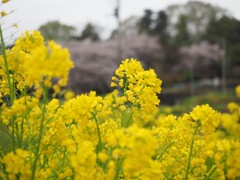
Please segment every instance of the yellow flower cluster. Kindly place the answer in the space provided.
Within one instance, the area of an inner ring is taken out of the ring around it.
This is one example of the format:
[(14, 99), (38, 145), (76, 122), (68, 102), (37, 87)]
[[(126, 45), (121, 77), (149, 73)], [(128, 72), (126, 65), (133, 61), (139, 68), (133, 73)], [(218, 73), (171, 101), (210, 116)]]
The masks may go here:
[(44, 39), (39, 31), (34, 31), (32, 32), (28, 31), (27, 31), (21, 35), (16, 41), (14, 45), (13, 51), (14, 49), (16, 53), (17, 52), (22, 51), (26, 53), (31, 53), (35, 48), (44, 46)]
[(11, 0), (2, 0), (2, 3), (6, 3), (10, 1)]
[(66, 49), (62, 49), (61, 46), (52, 41), (50, 41), (47, 47), (43, 46), (38, 47), (33, 50), (32, 50), (31, 54), (28, 54), (22, 58), (24, 72), (22, 74), (25, 80), (26, 84), (31, 85), (39, 86), (39, 83), (43, 81), (45, 86), (49, 87), (53, 86), (50, 80), (53, 78), (59, 78), (58, 84), (61, 86), (66, 86), (68, 78), (68, 75), (69, 69), (73, 67), (73, 63), (71, 62), (69, 53)]
[(214, 110), (207, 104), (208, 105), (196, 106), (190, 114), (193, 120), (198, 121), (201, 125), (201, 133), (204, 134), (208, 134), (212, 133), (215, 129), (215, 128), (219, 126), (220, 120), (221, 117), (219, 113)]
[[(240, 177), (240, 162), (238, 156), (240, 156), (240, 108), (239, 104), (232, 102), (228, 104), (229, 113), (219, 113), (206, 104), (197, 106), (190, 112), (177, 116), (171, 114), (164, 116), (160, 114), (158, 95), (161, 91), (161, 81), (152, 69), (145, 71), (138, 60), (128, 59), (122, 62), (116, 72), (111, 86), (115, 88), (112, 92), (102, 97), (93, 92), (79, 95), (73, 98), (69, 94), (66, 102), (58, 99), (48, 99), (48, 89), (53, 88), (56, 92), (60, 91), (60, 86), (66, 85), (69, 70), (73, 65), (70, 59), (68, 51), (55, 43), (49, 41), (46, 47), (40, 32), (34, 31), (33, 33), (27, 32), (18, 39), (12, 49), (6, 51), (6, 57), (0, 56), (0, 72), (1, 80), (0, 92), (2, 96), (2, 101), (0, 115), (0, 130), (3, 137), (0, 142), (0, 179), (226, 179), (235, 179)], [(36, 91), (33, 95), (30, 87), (34, 87)], [(239, 85), (235, 90), (239, 95)], [(44, 98), (39, 99), (42, 93)]]
[(236, 93), (239, 98), (240, 98), (240, 86), (239, 84), (236, 88)]
[[(42, 85), (48, 87), (52, 87), (53, 80), (58, 79), (58, 83), (53, 86), (53, 89), (58, 93), (61, 86), (66, 86), (68, 79), (69, 70), (73, 67), (73, 63), (70, 59), (70, 55), (67, 49), (64, 49), (59, 45), (52, 41), (48, 42), (47, 46), (45, 46), (43, 37), (39, 31), (35, 31), (31, 32), (27, 31), (20, 36), (16, 41), (12, 49), (6, 51), (6, 58), (2, 54), (0, 57), (0, 68), (1, 84), (0, 88), (3, 95), (7, 95), (10, 93), (7, 87), (10, 82), (13, 90), (14, 89), (22, 91), (26, 90), (26, 87), (30, 88), (34, 86), (36, 90), (35, 96), (40, 98), (44, 90), (39, 86)], [(6, 70), (6, 64), (8, 68)], [(8, 71), (8, 73), (5, 72)]]
[(16, 152), (9, 152), (2, 160), (3, 163), (6, 164), (6, 168), (5, 170), (7, 173), (7, 177), (10, 179), (16, 179), (16, 177), (20, 175), (26, 179), (30, 178), (31, 176), (31, 161), (30, 157), (31, 153), (25, 150), (21, 149), (16, 149)]
[(124, 88), (124, 94), (126, 97), (127, 101), (134, 104), (135, 105), (139, 104), (142, 110), (145, 110), (151, 112), (152, 108), (159, 104), (159, 100), (156, 94), (161, 92), (161, 87), (162, 81), (158, 79), (153, 69), (152, 69), (145, 71), (142, 67), (140, 63), (134, 59), (128, 60), (130, 59), (126, 59), (119, 67), (116, 71), (116, 78), (115, 76), (111, 79), (113, 79), (111, 86), (114, 87), (118, 85), (120, 88)]

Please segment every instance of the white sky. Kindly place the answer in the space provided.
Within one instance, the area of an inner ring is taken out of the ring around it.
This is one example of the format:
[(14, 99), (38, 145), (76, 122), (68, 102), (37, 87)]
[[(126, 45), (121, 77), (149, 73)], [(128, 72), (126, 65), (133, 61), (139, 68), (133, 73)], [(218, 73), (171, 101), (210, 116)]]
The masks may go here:
[[(15, 10), (15, 12), (8, 16), (4, 19), (2, 19), (3, 26), (7, 27), (9, 24), (18, 23), (19, 27), (18, 31), (15, 35), (15, 37), (21, 33), (26, 30), (30, 30), (37, 29), (40, 25), (52, 20), (58, 20), (62, 23), (75, 26), (80, 29), (84, 27), (87, 22), (91, 22), (101, 27), (103, 35), (107, 36), (110, 32), (110, 31), (116, 27), (116, 21), (113, 15), (113, 11), (116, 5), (116, 0), (12, 0), (6, 4), (0, 6), (0, 11), (4, 10), (6, 11)], [(158, 11), (163, 9), (172, 4), (182, 4), (187, 2), (187, 0), (121, 0), (121, 8), (120, 15), (123, 20), (132, 15), (136, 15), (140, 16), (143, 14), (144, 10), (148, 8), (154, 11)], [(214, 4), (219, 6), (228, 10), (235, 18), (240, 19), (240, 0), (202, 0), (202, 1)], [(16, 29), (6, 29), (7, 34), (16, 32)]]

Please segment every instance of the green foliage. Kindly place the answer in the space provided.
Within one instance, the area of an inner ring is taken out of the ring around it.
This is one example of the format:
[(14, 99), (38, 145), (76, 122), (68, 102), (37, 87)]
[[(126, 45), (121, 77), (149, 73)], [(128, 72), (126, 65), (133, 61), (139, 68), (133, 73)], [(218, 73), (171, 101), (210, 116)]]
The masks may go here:
[(95, 26), (90, 23), (88, 23), (85, 27), (83, 31), (82, 32), (81, 36), (77, 39), (82, 40), (83, 40), (88, 38), (92, 40), (92, 41), (96, 41), (100, 40), (100, 38), (96, 30)]
[[(227, 92), (229, 93), (224, 93), (217, 91), (209, 91), (209, 90), (204, 93), (198, 94), (198, 95), (194, 97), (190, 97), (183, 100), (178, 104), (170, 107), (169, 106), (161, 105), (160, 106), (160, 111), (163, 113), (169, 113), (169, 111), (174, 114), (182, 114), (182, 113), (191, 111), (192, 108), (197, 104), (205, 104), (207, 103), (213, 107), (217, 110), (223, 112), (227, 111), (227, 106), (225, 105), (229, 102), (238, 100), (239, 103), (239, 101), (236, 97), (235, 93), (233, 89), (232, 89)], [(175, 92), (178, 93), (180, 92)], [(174, 97), (174, 92), (173, 95)]]
[(201, 38), (209, 41), (212, 43), (217, 43), (221, 45), (223, 50), (225, 51), (225, 56), (227, 63), (227, 76), (231, 78), (238, 78), (240, 74), (239, 72), (240, 66), (240, 33), (239, 35), (240, 29), (240, 22), (236, 19), (231, 17), (223, 16), (222, 18), (218, 19), (212, 19), (209, 24), (203, 37)]
[(139, 29), (139, 33), (142, 33), (151, 34), (152, 17), (153, 12), (151, 11), (153, 10), (147, 9), (146, 9), (143, 16), (140, 20), (138, 24)]
[[(192, 40), (197, 41), (199, 40), (201, 36), (205, 31), (211, 19), (216, 19), (226, 14), (225, 10), (219, 7), (215, 6), (211, 4), (198, 1), (191, 1), (187, 3), (182, 5), (181, 4), (177, 4), (169, 6), (166, 10), (166, 11), (170, 18), (170, 31), (175, 31), (178, 37), (179, 36), (186, 36), (186, 31), (189, 33)], [(176, 23), (175, 19), (179, 19)]]
[(167, 29), (168, 25), (168, 16), (165, 11), (160, 11), (156, 14), (158, 18), (154, 18), (154, 14), (155, 15), (152, 11), (153, 10), (146, 9), (144, 14), (141, 18), (138, 24), (139, 33), (146, 33), (146, 34), (154, 36), (158, 38), (162, 44), (166, 44), (168, 40), (169, 37)]
[(70, 26), (63, 24), (62, 24), (58, 21), (50, 21), (52, 22), (48, 22), (45, 24), (40, 26), (39, 30), (42, 34), (46, 40), (68, 40), (70, 37), (74, 36), (76, 30), (75, 27)]
[(229, 48), (228, 46), (228, 57), (230, 58), (231, 64), (232, 66), (236, 65), (240, 66), (240, 41), (239, 43), (232, 44), (231, 43)]
[(190, 36), (187, 26), (187, 19), (185, 15), (180, 15), (180, 16), (176, 25), (177, 33), (175, 37), (174, 38), (174, 42), (179, 46), (186, 46), (190, 44), (191, 42)]
[(240, 29), (240, 23), (237, 19), (225, 16), (221, 17), (223, 18), (217, 19), (211, 19), (211, 20), (206, 30), (205, 34), (205, 38), (206, 38), (212, 42), (218, 42), (220, 37), (226, 37), (227, 42), (230, 43), (238, 43), (240, 39), (239, 31)]
[(153, 29), (152, 34), (158, 37), (161, 42), (161, 43), (166, 44), (168, 40), (169, 36), (167, 31), (168, 23), (168, 15), (164, 12), (166, 11), (159, 11), (157, 15), (157, 19), (155, 21), (155, 27)]

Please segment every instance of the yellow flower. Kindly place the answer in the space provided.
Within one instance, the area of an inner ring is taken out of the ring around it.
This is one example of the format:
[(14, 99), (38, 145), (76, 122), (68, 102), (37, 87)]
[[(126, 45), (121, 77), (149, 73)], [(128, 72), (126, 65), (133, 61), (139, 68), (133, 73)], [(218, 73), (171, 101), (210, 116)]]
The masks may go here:
[(112, 77), (112, 81), (111, 85), (112, 87), (116, 87), (118, 86), (123, 89), (123, 96), (125, 96), (127, 100), (121, 104), (126, 103), (128, 103), (132, 104), (132, 107), (139, 107), (141, 114), (140, 116), (144, 118), (143, 122), (147, 123), (149, 121), (145, 118), (147, 114), (155, 112), (157, 109), (158, 104), (159, 106), (160, 101), (157, 94), (161, 93), (161, 88), (162, 80), (158, 79), (156, 74), (153, 69), (148, 70), (144, 70), (142, 67), (140, 62), (135, 59), (127, 59), (123, 61), (122, 62), (119, 67), (115, 72), (116, 76)]
[(106, 152), (102, 151), (99, 153), (98, 154), (98, 158), (99, 158), (101, 162), (105, 163), (108, 159), (109, 157)]
[(196, 106), (190, 114), (193, 120), (200, 122), (200, 132), (203, 134), (210, 134), (214, 132), (214, 131), (220, 123), (221, 115), (210, 107), (207, 103), (206, 105), (198, 106)]
[(237, 103), (233, 102), (229, 102), (231, 103), (228, 103), (228, 108), (230, 112), (233, 112), (238, 111), (239, 107)]
[(11, 0), (2, 0), (2, 3), (6, 3), (10, 1)]
[[(10, 80), (16, 93), (12, 102), (8, 102), (10, 91), (8, 87), (8, 81), (3, 56), (0, 57), (0, 127), (10, 135), (9, 148), (6, 142), (6, 149), (2, 150), (0, 141), (0, 179), (30, 179), (32, 174), (35, 148), (39, 147), (36, 171), (35, 175), (36, 179), (154, 179), (184, 179), (188, 170), (187, 179), (237, 179), (240, 175), (239, 157), (240, 153), (240, 128), (239, 119), (240, 109), (238, 104), (232, 102), (227, 105), (231, 113), (219, 113), (207, 105), (196, 106), (190, 113), (186, 113), (179, 117), (172, 114), (167, 116), (160, 114), (158, 95), (161, 91), (162, 82), (157, 76), (153, 69), (144, 70), (140, 62), (135, 59), (127, 59), (122, 62), (112, 78), (111, 86), (116, 87), (114, 91), (101, 97), (92, 91), (87, 94), (81, 94), (75, 97), (73, 92), (65, 90), (61, 92), (61, 88), (67, 84), (69, 71), (73, 66), (68, 50), (52, 41), (45, 44), (40, 32), (35, 31), (24, 33), (15, 43), (14, 47), (6, 51), (8, 66), (10, 73)], [(44, 91), (43, 87), (47, 87), (57, 93), (64, 96), (66, 100), (51, 99), (43, 105), (41, 97)], [(237, 95), (240, 95), (240, 84), (236, 89)], [(165, 113), (171, 113), (171, 109), (167, 108)], [(3, 136), (3, 143), (8, 140)], [(13, 152), (5, 152), (11, 148)]]
[(64, 140), (62, 144), (62, 145), (66, 147), (66, 150), (70, 153), (74, 153), (76, 150), (76, 144), (73, 140), (69, 138), (69, 139)]
[(7, 13), (3, 11), (1, 11), (1, 17), (3, 17), (7, 15)]
[(56, 83), (53, 87), (54, 93), (56, 94), (60, 93), (61, 89), (59, 85), (57, 84)]
[[(32, 49), (35, 44), (31, 45), (32, 41), (29, 41), (29, 46), (25, 45), (25, 49), (31, 50), (31, 53), (24, 56), (23, 55), (23, 60), (22, 69), (24, 69), (24, 71), (22, 75), (23, 76), (26, 83), (27, 84), (31, 87), (32, 85), (39, 86), (39, 84), (41, 84), (44, 79), (47, 79), (46, 85), (50, 87), (51, 83), (50, 80), (54, 78), (58, 79), (60, 81), (65, 82), (60, 84), (62, 85), (66, 85), (68, 78), (69, 70), (73, 67), (73, 63), (70, 59), (70, 56), (68, 50), (64, 49), (59, 45), (52, 41), (48, 42), (48, 47), (42, 46), (37, 47), (33, 49)], [(58, 92), (60, 90), (58, 89), (53, 89)]]
[(52, 85), (52, 83), (50, 79), (45, 79), (43, 82), (44, 86), (50, 88)]
[[(118, 143), (119, 141), (119, 146), (118, 144), (119, 149), (115, 149), (112, 156), (116, 158), (114, 159), (118, 159), (124, 156), (124, 160), (122, 166), (124, 174), (127, 180), (128, 179), (133, 179), (137, 177), (141, 179), (151, 179), (148, 177), (153, 175), (153, 179), (156, 179), (157, 175), (155, 177), (154, 174), (161, 174), (161, 170), (160, 165), (158, 162), (153, 163), (152, 159), (157, 147), (157, 140), (151, 133), (149, 129), (144, 128), (140, 128), (135, 125), (132, 126), (126, 129), (119, 129), (115, 134), (115, 138)], [(147, 176), (147, 174), (143, 175), (142, 173), (146, 171), (150, 171), (152, 172), (152, 168), (152, 164), (154, 167), (157, 163), (159, 165), (155, 166), (160, 168), (158, 169), (154, 169), (153, 171), (155, 171), (155, 173), (149, 173)]]
[(94, 147), (92, 143), (88, 141), (84, 141), (83, 143), (82, 141), (78, 148), (76, 155), (72, 156), (71, 159), (71, 164), (74, 170), (76, 179), (95, 179), (96, 175), (96, 155)]
[(236, 88), (236, 93), (238, 98), (239, 97), (240, 99), (240, 86), (239, 84)]
[(35, 94), (36, 98), (40, 99), (42, 96), (43, 92), (42, 88), (37, 88), (35, 91), (34, 96)]
[(6, 172), (7, 172), (9, 176), (14, 177), (14, 175), (16, 175), (20, 174), (20, 178), (25, 179), (29, 179), (31, 176), (31, 166), (30, 157), (31, 153), (25, 150), (21, 149), (16, 149), (16, 151), (15, 153), (11, 152), (4, 156), (2, 162), (5, 164), (6, 168)]
[(238, 157), (240, 156), (240, 145), (238, 142), (238, 146), (230, 156), (227, 161), (228, 168), (227, 171), (227, 177), (230, 179), (237, 179), (235, 178), (240, 177), (240, 161)]
[(68, 91), (64, 93), (64, 99), (67, 100), (68, 100), (74, 97), (75, 95), (76, 94), (72, 91)]
[(20, 36), (16, 41), (14, 44), (14, 48), (13, 46), (14, 51), (17, 50), (22, 50), (27, 53), (32, 51), (34, 49), (38, 47), (40, 47), (44, 45), (44, 39), (40, 32), (35, 30), (36, 31), (27, 31)]

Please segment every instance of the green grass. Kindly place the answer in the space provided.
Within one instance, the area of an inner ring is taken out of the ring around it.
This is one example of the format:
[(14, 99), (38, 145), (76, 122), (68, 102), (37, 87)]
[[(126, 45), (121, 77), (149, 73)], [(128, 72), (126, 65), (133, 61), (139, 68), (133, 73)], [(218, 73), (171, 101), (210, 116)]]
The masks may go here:
[(203, 94), (195, 95), (197, 96), (187, 98), (182, 101), (179, 104), (172, 106), (159, 105), (161, 106), (159, 107), (161, 112), (166, 114), (170, 113), (177, 114), (181, 114), (185, 112), (189, 112), (197, 105), (208, 104), (216, 110), (221, 111), (219, 112), (224, 112), (228, 111), (227, 109), (227, 105), (228, 103), (233, 101), (234, 102), (240, 103), (240, 99), (236, 96), (234, 88), (226, 93), (225, 93), (218, 91), (204, 92)]

